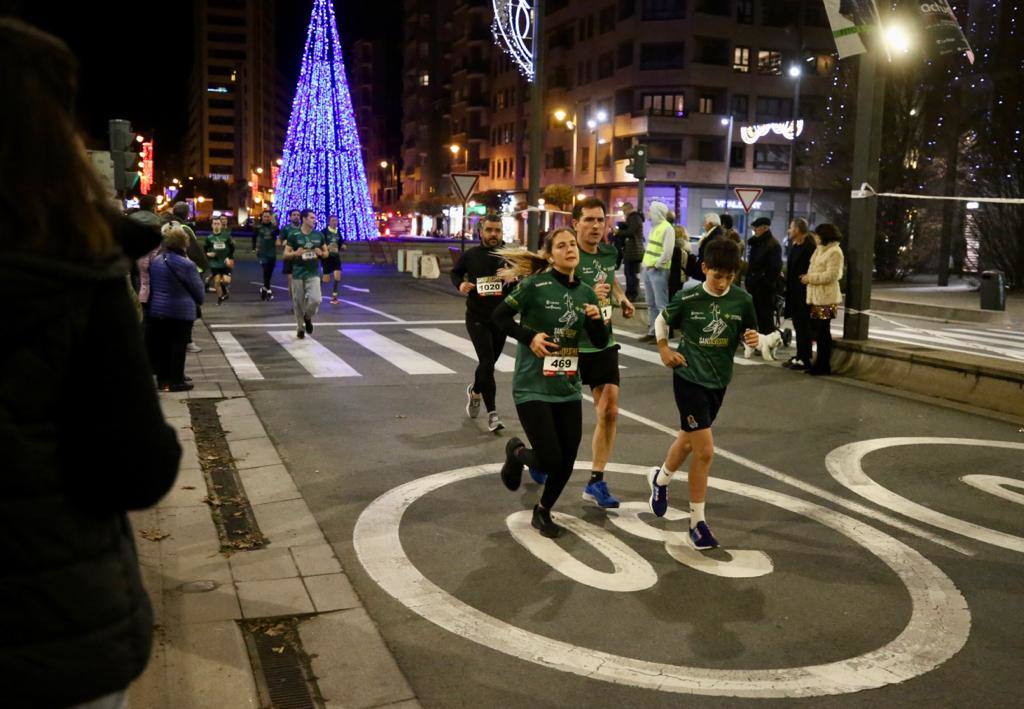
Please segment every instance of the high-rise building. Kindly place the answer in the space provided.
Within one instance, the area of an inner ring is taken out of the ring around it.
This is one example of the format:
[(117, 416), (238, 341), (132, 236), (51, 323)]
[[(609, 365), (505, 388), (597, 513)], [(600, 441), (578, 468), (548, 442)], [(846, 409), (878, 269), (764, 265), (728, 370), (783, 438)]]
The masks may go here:
[[(799, 118), (805, 121), (800, 141), (816, 140), (835, 60), (833, 43), (821, 2), (808, 0), (609, 0), (603, 4), (573, 0), (548, 0), (545, 7), (545, 113), (542, 184), (569, 184), (575, 193), (597, 194), (613, 207), (636, 200), (636, 181), (626, 170), (628, 149), (640, 142), (648, 147), (647, 197), (665, 201), (692, 233), (700, 229), (702, 213), (731, 211), (743, 229), (742, 211), (729, 187), (762, 187), (765, 191), (749, 217), (769, 216), (777, 233), (785, 229), (790, 187), (790, 141), (780, 124), (792, 119), (799, 85)], [(525, 194), (529, 150), (528, 87), (515, 66), (490, 38), (491, 3), (480, 0), (406, 0), (404, 130), (407, 163), (402, 180), (408, 194), (448, 189), (442, 176), (451, 170), (481, 173), (479, 189)], [(796, 169), (795, 214), (807, 216), (806, 174)], [(454, 159), (442, 149), (451, 143), (459, 147)], [(800, 69), (799, 80), (789, 73), (794, 66)], [(553, 117), (559, 109), (566, 115), (561, 122)], [(759, 132), (741, 129), (768, 125)]]
[(227, 181), (232, 184), (232, 207), (255, 206), (271, 193), (273, 165), (281, 153), (287, 122), (287, 99), (283, 95), (275, 61), (274, 0), (198, 0), (195, 4), (195, 52), (189, 106), (190, 124), (187, 138), (185, 167), (189, 175)]
[(359, 133), (367, 179), (372, 203), (379, 209), (391, 207), (397, 201), (399, 192), (397, 180), (398, 160), (398, 149), (391, 138), (393, 132), (386, 100), (386, 59), (384, 53), (384, 43), (380, 40), (358, 40), (352, 44), (351, 56), (346, 58), (354, 113)]

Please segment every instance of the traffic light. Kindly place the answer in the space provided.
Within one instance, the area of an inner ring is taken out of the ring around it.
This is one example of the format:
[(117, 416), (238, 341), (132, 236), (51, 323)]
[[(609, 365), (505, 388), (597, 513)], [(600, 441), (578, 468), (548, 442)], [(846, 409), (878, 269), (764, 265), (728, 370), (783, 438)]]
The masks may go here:
[(647, 161), (646, 146), (642, 144), (636, 144), (627, 151), (628, 164), (625, 168), (626, 172), (631, 174), (639, 180), (644, 180), (646, 176)]
[(129, 121), (120, 119), (112, 119), (108, 123), (111, 159), (114, 165), (114, 186), (117, 193), (123, 196), (130, 192), (135, 187), (139, 180), (141, 169), (138, 165), (142, 159), (140, 154), (141, 146), (133, 132)]

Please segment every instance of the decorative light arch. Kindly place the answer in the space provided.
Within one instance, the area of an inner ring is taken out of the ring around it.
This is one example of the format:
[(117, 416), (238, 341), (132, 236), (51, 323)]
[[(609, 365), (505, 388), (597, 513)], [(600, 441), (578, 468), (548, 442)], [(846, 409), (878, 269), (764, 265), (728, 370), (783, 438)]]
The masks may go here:
[(532, 46), (533, 32), (533, 3), (529, 0), (492, 0), (494, 11), (494, 20), (492, 26), (492, 32), (498, 45), (505, 51), (516, 64), (523, 75), (531, 82), (534, 77), (534, 67)]

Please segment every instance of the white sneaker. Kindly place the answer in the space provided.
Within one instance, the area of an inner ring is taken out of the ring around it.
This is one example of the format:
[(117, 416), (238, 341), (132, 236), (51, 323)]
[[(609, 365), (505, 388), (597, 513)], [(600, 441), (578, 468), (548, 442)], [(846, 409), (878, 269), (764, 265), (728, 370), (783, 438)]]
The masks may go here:
[(481, 396), (473, 394), (473, 383), (467, 386), (466, 394), (467, 398), (466, 413), (469, 418), (474, 419), (478, 417), (481, 403)]
[(501, 421), (497, 412), (489, 412), (488, 417), (488, 428), (490, 432), (497, 432), (505, 428)]
[(201, 348), (193, 342), (191, 342), (186, 345), (186, 351), (189, 353), (198, 353), (202, 351), (202, 348)]

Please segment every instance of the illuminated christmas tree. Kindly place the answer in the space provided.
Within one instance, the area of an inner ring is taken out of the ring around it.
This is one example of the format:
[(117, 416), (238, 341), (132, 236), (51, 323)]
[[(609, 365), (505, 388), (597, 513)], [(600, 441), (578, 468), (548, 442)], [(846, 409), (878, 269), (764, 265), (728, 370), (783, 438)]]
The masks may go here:
[(378, 237), (369, 193), (358, 134), (350, 97), (332, 2), (328, 0), (314, 0), (314, 4), (284, 147), (283, 160), (274, 202), (279, 214), (294, 209), (312, 209), (317, 215), (319, 226), (326, 226), (328, 216), (339, 216), (339, 228), (348, 239), (368, 239)]

